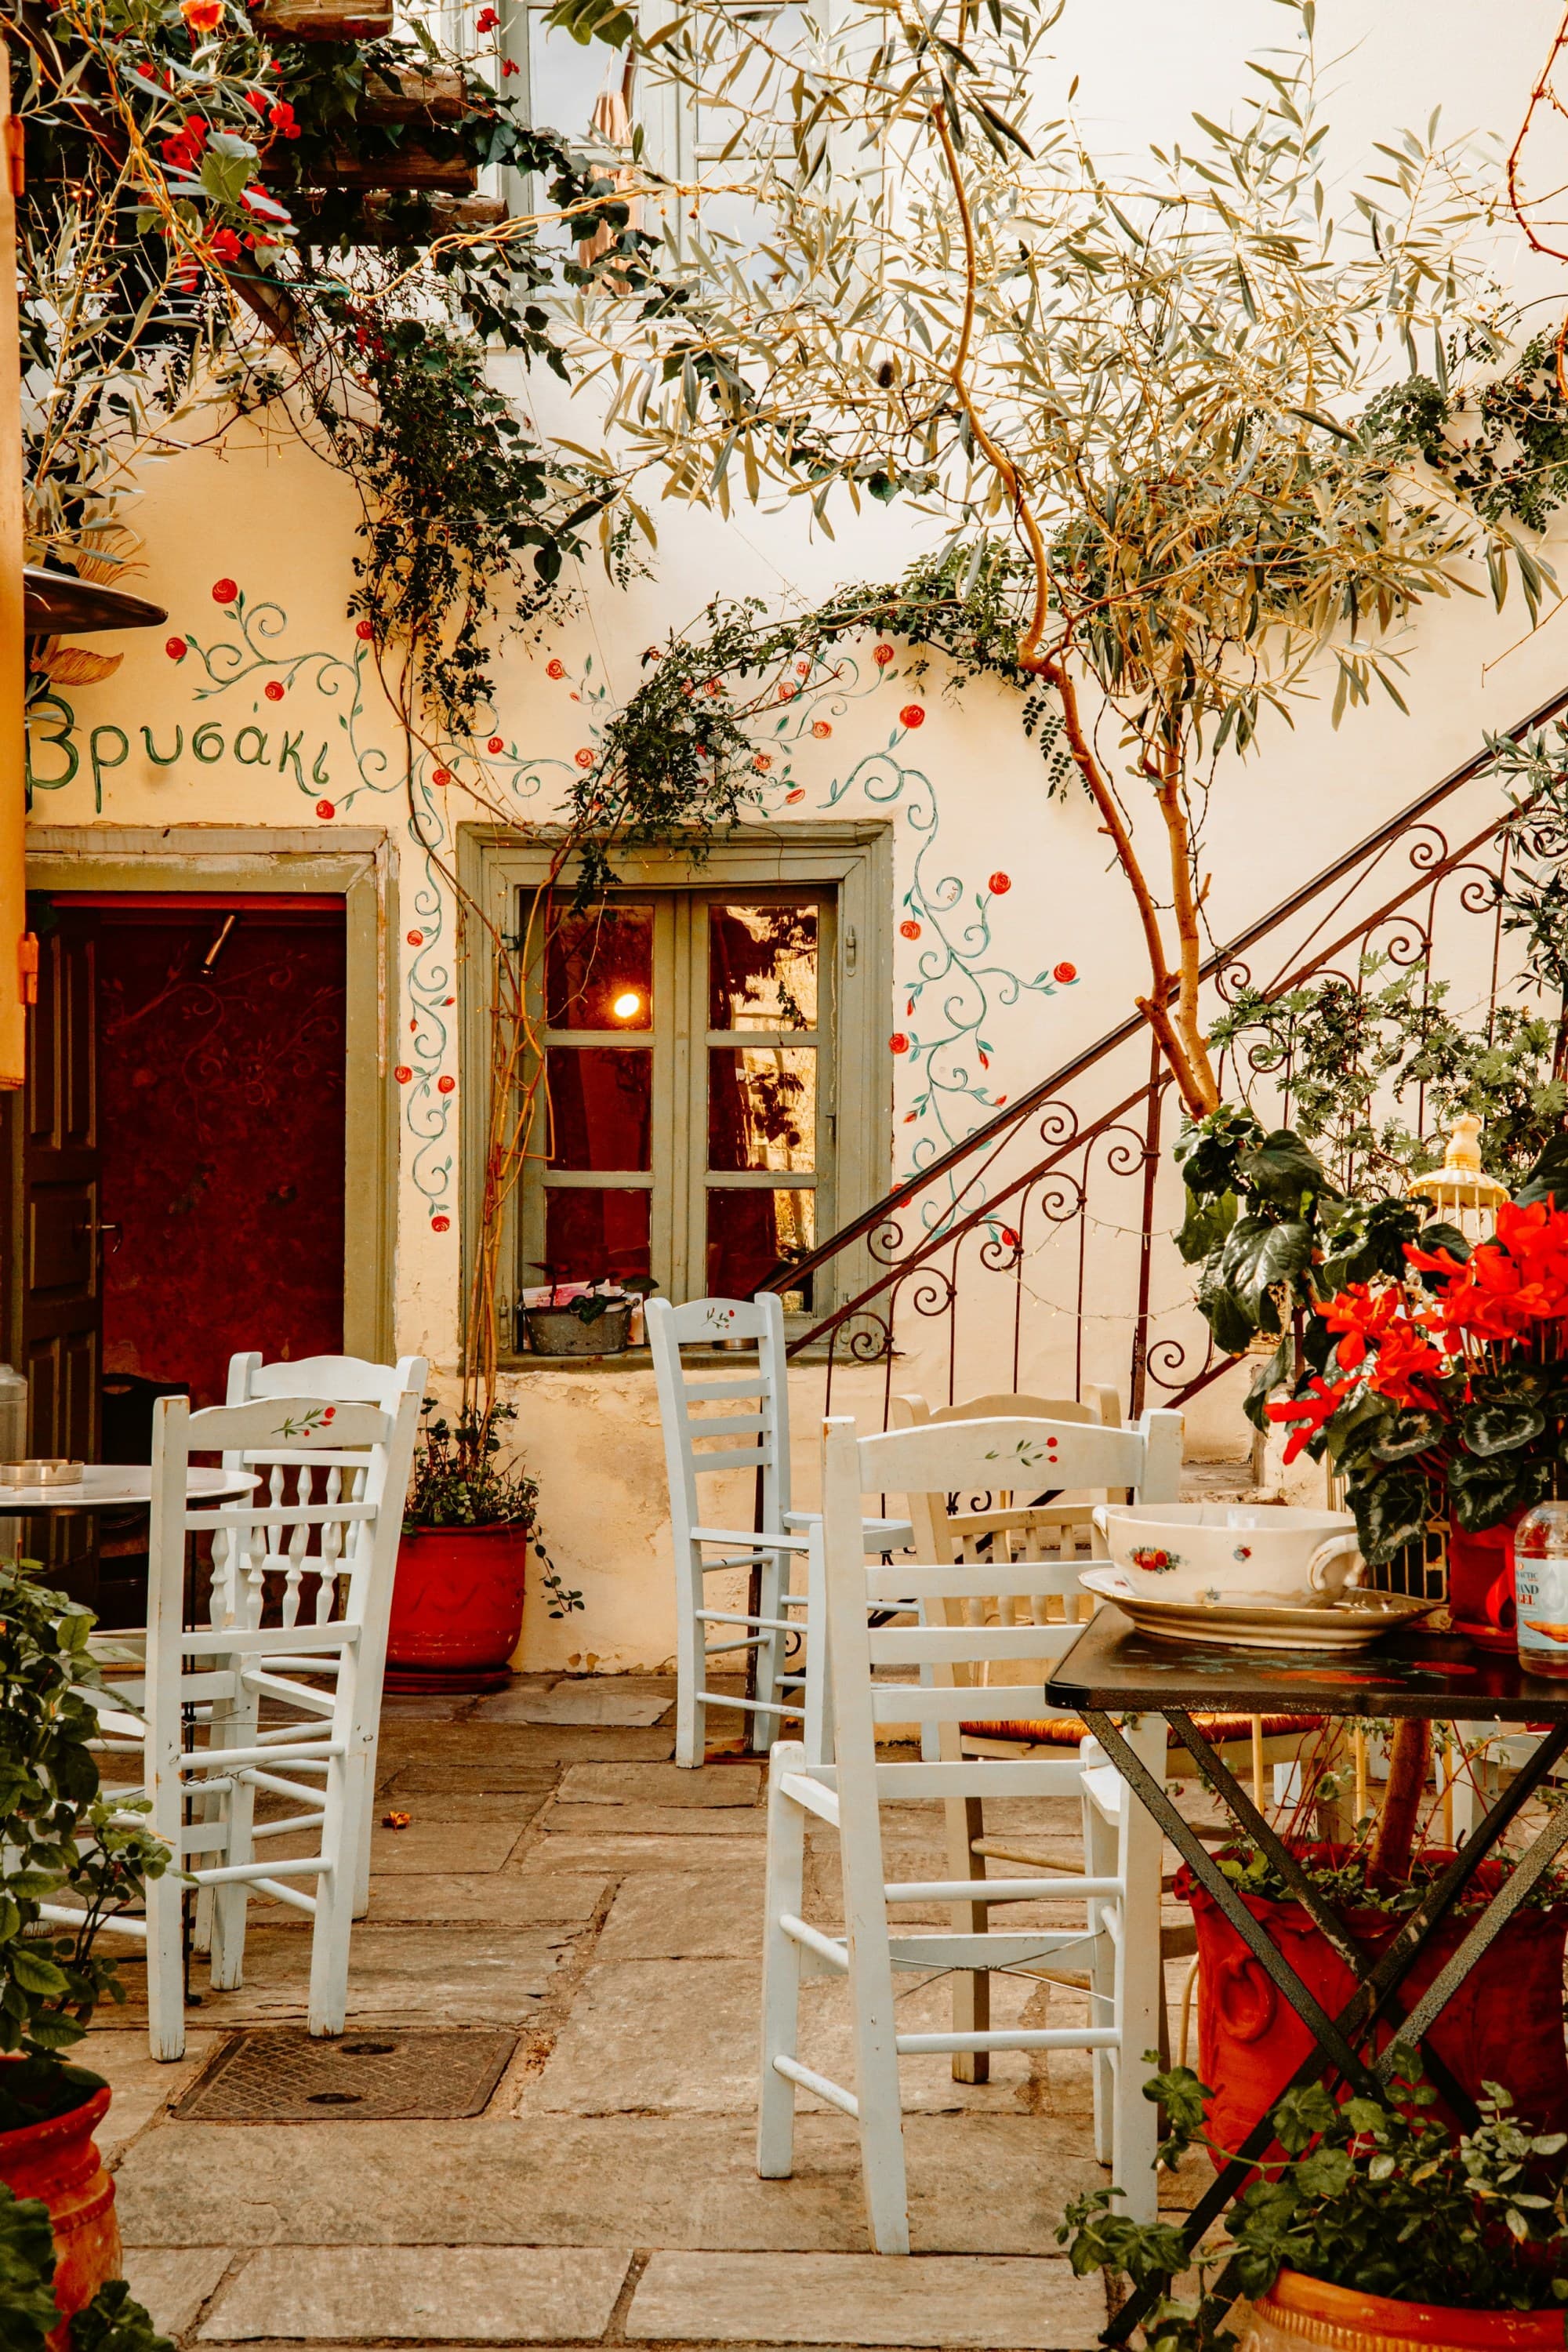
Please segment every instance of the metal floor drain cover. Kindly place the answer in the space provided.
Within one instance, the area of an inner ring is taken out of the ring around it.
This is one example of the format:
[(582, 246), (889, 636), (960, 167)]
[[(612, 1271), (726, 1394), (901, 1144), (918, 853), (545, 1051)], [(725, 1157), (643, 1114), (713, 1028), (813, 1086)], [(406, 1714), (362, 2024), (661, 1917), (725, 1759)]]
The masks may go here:
[(479, 2114), (490, 2097), (517, 2046), (518, 2036), (510, 2031), (351, 2031), (336, 2040), (313, 2040), (300, 2028), (285, 2028), (243, 2033), (224, 2049), (172, 2112), (177, 2120), (244, 2123), (461, 2118)]

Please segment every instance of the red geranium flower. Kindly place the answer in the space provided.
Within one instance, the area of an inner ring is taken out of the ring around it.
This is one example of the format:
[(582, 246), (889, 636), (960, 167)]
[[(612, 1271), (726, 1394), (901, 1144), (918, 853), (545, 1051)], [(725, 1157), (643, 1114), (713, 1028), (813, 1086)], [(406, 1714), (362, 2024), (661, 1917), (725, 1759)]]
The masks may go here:
[(912, 730), (923, 725), (925, 715), (923, 706), (918, 703), (910, 703), (903, 707), (899, 713), (900, 723), (907, 730)]

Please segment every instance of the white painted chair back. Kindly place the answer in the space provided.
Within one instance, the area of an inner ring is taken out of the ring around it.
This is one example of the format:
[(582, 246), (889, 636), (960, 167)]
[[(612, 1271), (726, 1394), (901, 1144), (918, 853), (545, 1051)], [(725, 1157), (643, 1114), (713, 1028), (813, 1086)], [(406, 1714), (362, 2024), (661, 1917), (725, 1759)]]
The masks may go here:
[[(1154, 2111), (1141, 2097), (1142, 2052), (1156, 2045), (1159, 2013), (1160, 1834), (1140, 1807), (1116, 1810), (1112, 1865), (1095, 1874), (985, 1880), (983, 1904), (971, 1876), (889, 1884), (884, 1861), (880, 1811), (888, 1803), (1085, 1793), (1077, 1759), (878, 1760), (878, 1724), (910, 1721), (937, 1728), (945, 1748), (962, 1719), (1045, 1711), (1044, 1677), (1078, 1638), (1073, 1624), (1045, 1620), (1053, 1575), (1028, 1562), (989, 1572), (994, 1597), (1010, 1604), (1004, 1617), (971, 1613), (972, 1577), (962, 1562), (867, 1567), (859, 1528), (865, 1494), (974, 1492), (1037, 1480), (1051, 1446), (1065, 1472), (1071, 1436), (1071, 1484), (1139, 1486), (1163, 1476), (1165, 1453), (1180, 1444), (1180, 1416), (1151, 1415), (1134, 1431), (1006, 1419), (912, 1428), (859, 1440), (850, 1421), (826, 1423), (820, 1554), (832, 1677), (834, 1764), (810, 1763), (805, 1747), (791, 1741), (774, 1752), (770, 1809), (763, 2051), (758, 2170), (769, 2178), (791, 2170), (795, 2093), (805, 2086), (858, 2118), (872, 2245), (888, 2253), (909, 2251), (898, 2059), (917, 2053), (1080, 2047), (1109, 2053), (1114, 2175), (1138, 2219), (1153, 2218)], [(1085, 2026), (899, 2032), (892, 1993), (894, 1969), (1088, 1974), (1093, 2014)], [(799, 1978), (805, 1964), (848, 1975), (857, 2081), (839, 2085), (801, 2062), (796, 2051)], [(814, 1815), (839, 1831), (847, 1937), (826, 1936), (801, 1917), (804, 1823)], [(991, 1933), (989, 1907), (1043, 1898), (1086, 1906), (1081, 1927)], [(957, 1931), (890, 1934), (889, 1905), (954, 1904)], [(1037, 1677), (1033, 1688), (990, 1695), (984, 1677), (1025, 1661)], [(927, 1622), (871, 1624), (868, 1612), (881, 1602), (920, 1602)], [(1147, 1759), (1163, 1757), (1164, 1724), (1152, 1717), (1135, 1735)], [(953, 1675), (953, 1684), (913, 1679), (930, 1667)]]
[[(405, 1393), (422, 1402), (429, 1376), (426, 1358), (405, 1355), (391, 1367), (348, 1356), (321, 1356), (268, 1364), (255, 1351), (232, 1355), (227, 1372), (227, 1406), (302, 1393), (332, 1405), (366, 1403), (395, 1415)], [(310, 1528), (303, 1521), (284, 1530), (271, 1555), (252, 1541), (247, 1558), (231, 1562), (226, 1552), (231, 1540), (244, 1549), (244, 1538), (215, 1537), (215, 1601), (220, 1565), (227, 1581), (247, 1581), (254, 1576), (281, 1603), (283, 1624), (296, 1622), (307, 1576), (317, 1580), (310, 1601), (319, 1622), (333, 1605), (329, 1586), (339, 1563), (330, 1556), (338, 1540), (330, 1530), (313, 1545)], [(359, 1668), (360, 1718), (354, 1728), (365, 1817), (357, 1838), (353, 1916), (362, 1918), (369, 1908), (371, 1843), (387, 1620), (384, 1613), (374, 1618)], [(283, 1510), (290, 1492), (300, 1500), (300, 1470), (308, 1482), (316, 1475), (287, 1453), (262, 1460), (225, 1454), (225, 1467), (257, 1471), (273, 1510)], [(334, 1499), (363, 1476), (363, 1471), (329, 1469), (321, 1475), (321, 1500)], [(198, 1916), (197, 1948), (207, 1948), (208, 1906), (205, 1903)]]
[[(341, 2032), (346, 2011), (348, 1956), (364, 1756), (355, 1738), (363, 1663), (382, 1654), (420, 1399), (409, 1390), (392, 1412), (376, 1406), (298, 1395), (192, 1412), (187, 1399), (163, 1397), (154, 1405), (142, 1792), (152, 1806), (147, 1824), (197, 1887), (215, 1889), (212, 1980), (219, 1988), (241, 1981), (245, 1901), (252, 1887), (311, 1916), (310, 2032)], [(154, 2057), (174, 2060), (184, 2052), (183, 1884), (174, 1870), (148, 1886), (147, 1924), (150, 2037)], [(193, 1453), (283, 1463), (298, 1475), (276, 1507), (268, 1489), (245, 1502), (192, 1508), (186, 1492)], [(203, 1532), (226, 1537), (231, 1563), (205, 1626), (185, 1625), (187, 1537)], [(271, 1576), (295, 1604), (290, 1623), (259, 1623), (255, 1596)], [(265, 1838), (303, 1835), (313, 1852), (269, 1862), (256, 1852)], [(279, 1822), (253, 1822), (258, 1790), (304, 1809)], [(293, 1538), (302, 1526), (331, 1565), (326, 1573), (300, 1567)], [(257, 1727), (262, 1702), (285, 1719)], [(307, 1576), (324, 1598), (300, 1605)]]

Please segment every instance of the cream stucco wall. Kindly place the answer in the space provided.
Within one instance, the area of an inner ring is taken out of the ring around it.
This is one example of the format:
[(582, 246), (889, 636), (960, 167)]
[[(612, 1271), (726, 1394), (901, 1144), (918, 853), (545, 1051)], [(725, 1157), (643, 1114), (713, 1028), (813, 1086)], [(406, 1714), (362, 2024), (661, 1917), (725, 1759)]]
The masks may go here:
[[(472, 757), (403, 747), (366, 647), (346, 618), (358, 510), (350, 491), (280, 420), (251, 420), (144, 476), (145, 591), (168, 606), (168, 631), (121, 638), (121, 673), (41, 709), (33, 730), (33, 819), (55, 826), (237, 824), (384, 827), (396, 866), (400, 912), (383, 1047), (400, 1111), (395, 1339), (452, 1375), (459, 1305), (459, 974), (447, 866), (458, 824), (503, 811), (522, 826), (549, 819), (652, 640), (693, 620), (714, 592), (814, 595), (847, 577), (887, 577), (910, 560), (919, 530), (895, 511), (813, 537), (800, 516), (742, 513), (732, 524), (662, 506), (656, 567), (623, 594), (585, 572), (579, 609), (539, 640), (504, 646), (480, 800)], [(884, 1079), (900, 1173), (938, 1150), (1127, 1013), (1140, 960), (1132, 915), (1081, 796), (1051, 802), (1004, 693), (913, 682), (903, 656), (879, 667), (863, 640), (831, 679), (807, 678), (772, 734), (765, 824), (877, 816), (893, 827), (895, 982), (886, 1028), (917, 1039), (918, 1053), (889, 1054)], [(1426, 609), (1409, 644), (1408, 719), (1383, 700), (1331, 732), (1321, 704), (1268, 730), (1257, 758), (1221, 772), (1208, 826), (1214, 929), (1222, 938), (1563, 683), (1568, 614), (1526, 635), (1522, 611), (1458, 597)], [(523, 1449), (541, 1477), (552, 1552), (586, 1611), (559, 1623), (531, 1608), (524, 1654), (532, 1664), (651, 1665), (668, 1655), (672, 1637), (660, 1442), (649, 1374), (508, 1374)], [(1326, 45), (1343, 44), (1336, 153), (1349, 169), (1373, 136), (1442, 102), (1458, 121), (1510, 130), (1555, 16), (1542, 0), (1484, 20), (1471, 5), (1323, 1)], [(1178, 15), (1142, 0), (1092, 10), (1076, 0), (1056, 37), (1061, 72), (1078, 71), (1090, 131), (1131, 148), (1240, 92), (1243, 51), (1280, 35), (1282, 16), (1264, 0), (1217, 0)], [(1080, 1339), (1054, 1268), (1042, 1276), (1022, 1352), (1025, 1386), (1063, 1391)], [(1127, 1334), (1119, 1297), (1092, 1269), (1081, 1346), (1084, 1377), (1127, 1390)], [(964, 1327), (959, 1391), (994, 1385), (1012, 1362), (1002, 1302)], [(823, 1374), (807, 1367), (794, 1376), (797, 1499), (809, 1504)], [(1245, 1444), (1229, 1381), (1197, 1401), (1191, 1427), (1197, 1452), (1237, 1453)], [(839, 1378), (833, 1405), (880, 1417), (880, 1373)], [(900, 1368), (895, 1386), (921, 1388), (937, 1374), (917, 1350)], [(497, 373), (524, 404), (546, 396), (503, 364)], [(574, 437), (591, 436), (591, 416), (569, 413)]]

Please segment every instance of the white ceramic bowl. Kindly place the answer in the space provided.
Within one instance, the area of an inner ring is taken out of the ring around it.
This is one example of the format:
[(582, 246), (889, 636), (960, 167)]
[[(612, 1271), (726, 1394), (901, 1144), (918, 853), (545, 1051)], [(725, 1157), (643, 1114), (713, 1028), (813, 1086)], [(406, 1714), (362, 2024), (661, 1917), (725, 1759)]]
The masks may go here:
[(1225, 1504), (1098, 1505), (1092, 1513), (1115, 1564), (1149, 1599), (1301, 1607), (1331, 1601), (1360, 1580), (1363, 1570), (1351, 1514), (1293, 1507)]

